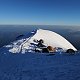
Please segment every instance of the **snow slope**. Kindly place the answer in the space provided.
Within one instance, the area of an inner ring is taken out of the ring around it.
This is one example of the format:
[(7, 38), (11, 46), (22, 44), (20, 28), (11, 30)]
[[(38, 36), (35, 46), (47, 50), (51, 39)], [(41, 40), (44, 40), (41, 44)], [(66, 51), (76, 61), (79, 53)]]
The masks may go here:
[(0, 52), (0, 80), (80, 80), (80, 54), (72, 55), (73, 56), (69, 55), (62, 55), (64, 54), (59, 55), (57, 54), (58, 55), (48, 56), (46, 53), (45, 55), (41, 54), (35, 54), (31, 53), (23, 54), (9, 54), (11, 53), (1, 54)]
[(63, 37), (60, 35), (54, 32), (48, 30), (44, 30), (40, 29), (36, 31), (38, 32), (32, 37), (32, 41), (34, 39), (41, 40), (39, 39), (43, 39), (45, 44), (48, 46), (58, 47), (63, 48), (63, 50), (71, 49), (76, 50), (76, 48), (68, 41)]
[[(7, 46), (0, 49), (0, 80), (80, 80), (80, 52), (77, 53), (73, 55), (70, 55), (66, 53), (65, 54), (61, 54), (55, 53), (57, 55), (49, 55), (48, 53), (44, 54), (34, 53), (36, 54), (32, 53), (26, 52), (28, 54), (23, 54), (22, 55), (23, 49), (25, 53), (25, 49), (23, 48), (27, 48), (29, 49), (34, 47), (30, 44), (32, 43), (34, 38), (36, 39), (36, 36), (39, 35), (40, 37), (43, 36), (37, 33), (40, 31), (40, 33), (45, 31), (47, 30), (38, 30), (35, 35), (33, 31), (32, 33), (32, 37), (31, 35), (27, 38), (25, 37), (12, 43), (9, 45), (7, 45)], [(16, 53), (16, 52), (20, 54), (13, 54), (12, 53), (13, 52)], [(73, 46), (70, 48), (74, 48)], [(10, 53), (10, 50), (13, 51), (11, 52)], [(54, 33), (57, 35), (59, 34)]]
[(37, 44), (33, 41), (36, 40), (38, 40), (43, 39), (44, 41), (44, 45), (49, 46), (55, 47), (59, 47), (63, 49), (64, 51), (68, 49), (72, 49), (76, 51), (77, 49), (68, 41), (63, 37), (60, 35), (54, 32), (48, 30), (38, 29), (37, 31), (31, 32), (29, 36), (27, 38), (27, 36), (21, 39), (14, 42), (10, 45), (5, 46), (8, 47), (9, 47), (9, 52), (16, 53), (21, 53), (32, 52), (33, 49), (34, 51), (35, 45), (31, 45), (33, 44)]

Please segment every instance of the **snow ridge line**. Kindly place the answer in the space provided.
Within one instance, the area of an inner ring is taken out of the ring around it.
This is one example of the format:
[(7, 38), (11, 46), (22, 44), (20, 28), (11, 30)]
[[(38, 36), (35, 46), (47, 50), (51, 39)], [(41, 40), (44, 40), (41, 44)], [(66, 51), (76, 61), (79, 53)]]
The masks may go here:
[(28, 38), (26, 38), (28, 39), (24, 41), (19, 47), (20, 47), (19, 50), (20, 54), (22, 51), (23, 46), (25, 43), (29, 43), (28, 42), (32, 37), (34, 35), (32, 35)]

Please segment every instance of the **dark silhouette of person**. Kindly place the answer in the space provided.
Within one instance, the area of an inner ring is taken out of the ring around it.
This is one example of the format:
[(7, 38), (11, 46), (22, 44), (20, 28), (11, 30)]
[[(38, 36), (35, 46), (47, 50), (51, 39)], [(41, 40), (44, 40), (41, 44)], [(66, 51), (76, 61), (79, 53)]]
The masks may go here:
[(41, 38), (38, 42), (37, 46), (40, 47), (44, 47), (43, 42), (44, 44), (44, 42)]

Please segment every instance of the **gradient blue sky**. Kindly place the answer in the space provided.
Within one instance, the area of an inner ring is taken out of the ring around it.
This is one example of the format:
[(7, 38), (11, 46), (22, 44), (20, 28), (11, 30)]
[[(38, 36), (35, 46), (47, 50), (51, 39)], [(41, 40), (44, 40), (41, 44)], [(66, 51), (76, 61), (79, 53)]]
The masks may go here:
[(26, 25), (24, 24), (28, 25), (27, 24), (33, 25), (31, 24), (40, 25), (79, 25), (80, 27), (80, 0), (0, 0), (0, 24), (21, 24)]

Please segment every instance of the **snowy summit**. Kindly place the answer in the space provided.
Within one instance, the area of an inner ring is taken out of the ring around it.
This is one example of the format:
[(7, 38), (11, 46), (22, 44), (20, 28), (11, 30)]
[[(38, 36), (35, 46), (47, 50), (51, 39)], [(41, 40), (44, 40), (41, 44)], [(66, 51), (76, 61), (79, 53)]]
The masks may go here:
[[(78, 54), (71, 56), (69, 54), (69, 56), (64, 53), (63, 51), (65, 51), (69, 49), (74, 49), (72, 50), (76, 51), (76, 48), (68, 41), (64, 38), (58, 34), (54, 32), (47, 30), (38, 29), (37, 31), (34, 31), (29, 34), (24, 36), (22, 35), (18, 36), (16, 41), (13, 42), (9, 45), (2, 47), (0, 53), (0, 80), (80, 80), (80, 54)], [(62, 51), (62, 55), (58, 55), (50, 56), (56, 53), (61, 53), (57, 51)], [(22, 54), (10, 54), (13, 53), (24, 53), (24, 55)], [(47, 50), (52, 53), (47, 54)], [(37, 54), (35, 53), (40, 51), (41, 53), (39, 54)], [(44, 54), (40, 54), (43, 53), (44, 52), (46, 53)], [(34, 52), (35, 54), (31, 53)], [(65, 57), (64, 55), (65, 54)]]
[[(14, 53), (22, 53), (31, 52), (38, 51), (42, 51), (43, 48), (46, 48), (51, 49), (56, 52), (60, 49), (60, 50), (65, 52), (66, 51), (69, 49), (71, 49), (75, 51), (77, 51), (77, 50), (70, 42), (60, 35), (54, 32), (47, 30), (39, 29), (36, 31), (34, 31), (30, 33), (29, 37), (27, 36), (24, 37), (16, 41), (11, 44), (6, 46), (8, 49), (9, 47), (9, 52)], [(42, 42), (42, 47), (40, 44), (41, 40)]]

